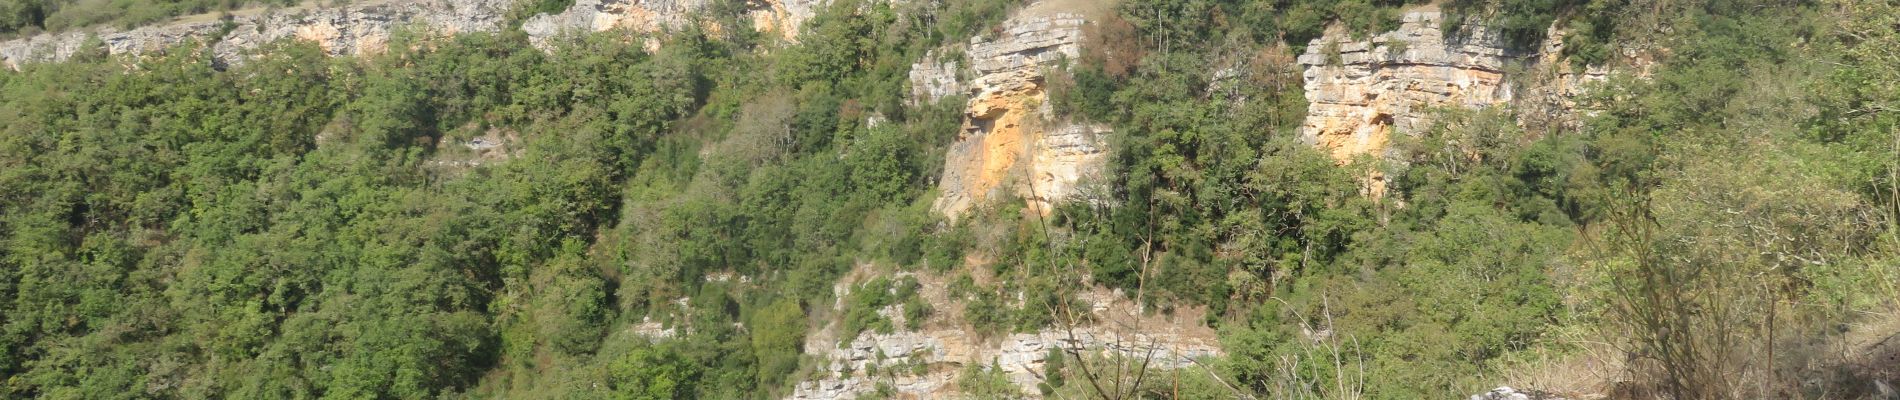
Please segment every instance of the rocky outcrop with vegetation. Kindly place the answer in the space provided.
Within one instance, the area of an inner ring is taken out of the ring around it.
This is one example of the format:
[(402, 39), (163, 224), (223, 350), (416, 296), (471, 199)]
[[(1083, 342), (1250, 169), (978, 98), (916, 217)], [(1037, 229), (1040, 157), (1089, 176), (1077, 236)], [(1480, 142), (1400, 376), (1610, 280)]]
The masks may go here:
[(1513, 90), (1506, 80), (1505, 65), (1512, 60), (1500, 36), (1480, 26), (1460, 31), (1465, 33), (1447, 39), (1442, 14), (1435, 11), (1406, 12), (1398, 29), (1363, 40), (1351, 40), (1341, 30), (1312, 41), (1297, 61), (1304, 67), (1305, 94), (1309, 102), (1308, 114), (1301, 129), (1301, 139), (1321, 148), (1343, 163), (1362, 153), (1383, 157), (1392, 132), (1419, 132), (1428, 125), (1426, 120), (1435, 108), (1452, 107), (1479, 108), (1512, 101)]
[(189, 43), (198, 43), (209, 47), (219, 61), (238, 61), (243, 52), (285, 39), (313, 41), (332, 55), (357, 55), (382, 51), (395, 31), (407, 29), (422, 33), (445, 34), (498, 31), (505, 15), (515, 3), (511, 0), (428, 0), (412, 2), (394, 2), (355, 6), (271, 9), (229, 15), (225, 18), (203, 18), (199, 21), (144, 27), (122, 31), (109, 28), (50, 33), (0, 43), (0, 62), (15, 70), (26, 63), (63, 61), (88, 52), (135, 55), (171, 49)]
[[(970, 40), (964, 59), (945, 62), (929, 59), (912, 66), (912, 99), (929, 102), (954, 94), (969, 96), (964, 127), (948, 154), (941, 186), (942, 195), (934, 208), (952, 217), (990, 199), (1017, 195), (1041, 209), (1075, 195), (1077, 182), (1096, 173), (1104, 151), (1100, 142), (1107, 132), (1107, 127), (1070, 122), (1069, 116), (1053, 116), (1045, 88), (1049, 74), (1067, 74), (1066, 64), (1079, 60), (1083, 26), (1087, 23), (1082, 15), (1064, 13), (1049, 15), (1025, 15), (1011, 19), (992, 35), (981, 35)], [(963, 82), (958, 66), (968, 66), (970, 78)]]
[[(15, 70), (27, 63), (63, 61), (88, 52), (135, 55), (171, 49), (191, 42), (208, 46), (219, 62), (241, 62), (243, 53), (285, 39), (312, 41), (332, 55), (359, 55), (383, 51), (395, 33), (405, 31), (425, 35), (453, 35), (459, 33), (500, 32), (510, 12), (517, 6), (517, 0), (423, 0), (417, 1), (380, 2), (332, 7), (312, 6), (245, 11), (220, 17), (202, 16), (185, 18), (192, 21), (122, 30), (109, 28), (49, 33), (0, 43), (0, 63)], [(655, 33), (693, 23), (692, 17), (712, 3), (704, 0), (578, 0), (563, 12), (533, 16), (520, 26), (539, 46), (558, 36), (617, 30), (640, 33)], [(794, 40), (799, 25), (814, 15), (821, 5), (821, 0), (777, 0), (758, 2), (745, 11), (754, 26), (742, 27)]]
[[(1419, 135), (1432, 126), (1432, 117), (1445, 109), (1481, 109), (1495, 106), (1516, 105), (1528, 114), (1542, 111), (1538, 123), (1575, 123), (1578, 119), (1577, 101), (1587, 84), (1606, 80), (1610, 71), (1602, 66), (1577, 67), (1562, 53), (1564, 31), (1552, 25), (1542, 47), (1531, 49), (1512, 49), (1501, 32), (1474, 21), (1447, 21), (1444, 13), (1434, 9), (1405, 12), (1397, 29), (1357, 40), (1340, 28), (1312, 41), (1297, 61), (1304, 70), (1304, 92), (1309, 104), (1300, 132), (1300, 140), (1321, 149), (1343, 165), (1356, 157), (1393, 158), (1390, 147), (1394, 134)], [(1385, 188), (1384, 176), (1374, 173), (1366, 184), (1370, 195), (1380, 196)]]
[[(831, 337), (842, 324), (827, 326), (805, 344), (806, 352), (824, 365), (815, 376), (799, 383), (789, 399), (810, 400), (840, 400), (878, 394), (881, 387), (891, 391), (880, 395), (907, 398), (940, 398), (971, 394), (958, 383), (973, 369), (993, 371), (1000, 379), (998, 388), (1013, 398), (1040, 398), (1051, 380), (1048, 372), (1062, 370), (1065, 357), (1081, 356), (1093, 358), (1127, 360), (1154, 374), (1193, 368), (1184, 373), (1205, 373), (1197, 363), (1224, 355), (1212, 329), (1182, 316), (1169, 317), (1138, 314), (1139, 306), (1105, 290), (1085, 293), (1086, 320), (1099, 323), (1047, 327), (1028, 332), (983, 332), (965, 322), (973, 312), (967, 297), (954, 295), (937, 279), (923, 279), (915, 290), (919, 300), (941, 314), (908, 316), (896, 304), (877, 311), (894, 325), (890, 331), (865, 330), (845, 339)], [(864, 288), (841, 284), (833, 289), (848, 299), (851, 291)], [(847, 312), (842, 301), (833, 312)], [(899, 277), (911, 278), (917, 274), (899, 273)]]

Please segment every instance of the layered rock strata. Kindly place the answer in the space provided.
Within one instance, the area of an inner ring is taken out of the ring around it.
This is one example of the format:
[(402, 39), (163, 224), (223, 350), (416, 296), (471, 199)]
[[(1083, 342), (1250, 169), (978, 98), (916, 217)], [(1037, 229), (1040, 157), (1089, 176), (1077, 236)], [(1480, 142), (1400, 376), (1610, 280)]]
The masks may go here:
[[(715, 0), (576, 0), (574, 5), (560, 13), (537, 15), (524, 22), (522, 28), (536, 44), (544, 46), (548, 40), (563, 34), (597, 32), (618, 29), (641, 33), (654, 33), (701, 23), (713, 29), (726, 29), (701, 21), (694, 21), (694, 14), (713, 5)], [(746, 17), (751, 29), (789, 40), (795, 40), (801, 25), (815, 15), (825, 5), (825, 0), (752, 0), (746, 2)]]
[[(1569, 33), (1554, 25), (1546, 31), (1546, 38), (1535, 58), (1537, 67), (1527, 81), (1516, 103), (1520, 115), (1532, 116), (1541, 124), (1527, 124), (1526, 128), (1537, 130), (1547, 130), (1553, 128), (1580, 128), (1580, 117), (1589, 115), (1592, 111), (1583, 109), (1577, 100), (1586, 94), (1585, 90), (1589, 84), (1608, 81), (1611, 70), (1607, 65), (1576, 66), (1565, 59), (1564, 37)], [(1625, 48), (1619, 58), (1625, 61), (1626, 72), (1637, 77), (1647, 77), (1652, 66), (1647, 59), (1637, 56), (1638, 51), (1632, 48)]]
[[(1079, 15), (1061, 13), (1044, 16), (1019, 16), (1008, 21), (991, 37), (972, 38), (964, 60), (946, 62), (930, 57), (912, 67), (912, 102), (930, 103), (955, 94), (968, 95), (964, 128), (946, 156), (946, 165), (941, 185), (942, 195), (935, 204), (936, 209), (952, 218), (985, 201), (1011, 192), (1027, 200), (1032, 208), (1045, 211), (1050, 204), (1075, 195), (1077, 183), (1094, 171), (1103, 154), (1101, 138), (1108, 130), (1105, 126), (1076, 124), (1056, 120), (1051, 114), (1045, 89), (1046, 74), (1067, 72), (1058, 70), (1064, 61), (1079, 58), (1084, 18)], [(959, 66), (968, 66), (972, 79), (962, 81)]]
[(1399, 29), (1362, 41), (1350, 41), (1335, 32), (1313, 41), (1297, 61), (1304, 69), (1304, 90), (1310, 106), (1299, 138), (1324, 150), (1342, 164), (1361, 154), (1384, 156), (1391, 132), (1415, 132), (1426, 127), (1430, 109), (1444, 107), (1480, 108), (1512, 101), (1513, 93), (1505, 81), (1504, 67), (1508, 57), (1500, 37), (1480, 27), (1466, 30), (1466, 36), (1447, 42), (1441, 29), (1441, 15), (1436, 10), (1405, 13)]
[(961, 67), (964, 60), (944, 60), (934, 51), (926, 54), (923, 60), (913, 64), (908, 74), (911, 85), (911, 92), (909, 98), (910, 105), (917, 106), (934, 103), (951, 96), (962, 94), (965, 88), (961, 80)]
[[(825, 354), (828, 365), (826, 378), (799, 383), (790, 399), (825, 400), (856, 398), (875, 391), (879, 383), (889, 384), (901, 396), (916, 398), (936, 398), (953, 397), (961, 392), (954, 384), (963, 365), (973, 364), (998, 368), (1017, 386), (1025, 397), (1034, 395), (1050, 351), (1111, 356), (1139, 363), (1145, 359), (1150, 369), (1169, 370), (1192, 367), (1200, 359), (1216, 357), (1222, 354), (1216, 343), (1173, 333), (1117, 333), (1099, 327), (1075, 328), (1073, 339), (1066, 330), (1053, 329), (1032, 333), (1019, 333), (985, 342), (974, 342), (970, 335), (960, 330), (946, 330), (884, 334), (862, 334), (842, 349)], [(888, 374), (866, 372), (875, 370), (896, 371)]]
[(825, 0), (755, 0), (748, 3), (754, 6), (749, 14), (754, 31), (774, 34), (786, 40), (795, 42), (804, 22), (814, 17), (825, 5)]
[(655, 32), (668, 28), (683, 26), (690, 22), (687, 15), (710, 2), (706, 0), (576, 0), (573, 6), (558, 14), (540, 14), (522, 23), (522, 28), (536, 45), (545, 47), (550, 39), (564, 34), (585, 33), (621, 29), (643, 33)]
[[(1328, 153), (1342, 165), (1362, 155), (1389, 157), (1388, 148), (1393, 134), (1415, 134), (1429, 127), (1434, 109), (1451, 108), (1477, 109), (1505, 104), (1517, 105), (1529, 118), (1523, 121), (1527, 129), (1547, 129), (1551, 125), (1574, 125), (1578, 114), (1576, 99), (1588, 83), (1606, 80), (1610, 70), (1597, 65), (1576, 70), (1562, 58), (1562, 31), (1552, 26), (1542, 47), (1533, 52), (1514, 53), (1508, 50), (1500, 34), (1481, 25), (1465, 25), (1455, 37), (1446, 38), (1442, 13), (1429, 9), (1405, 13), (1398, 29), (1363, 40), (1352, 40), (1336, 30), (1312, 41), (1296, 62), (1304, 69), (1304, 90), (1310, 106), (1299, 139)], [(1384, 178), (1375, 171), (1366, 178), (1367, 193), (1377, 198), (1384, 193)], [(1521, 65), (1508, 71), (1524, 71), (1522, 76), (1509, 76), (1506, 65)]]
[[(1077, 299), (1088, 304), (1092, 318), (1102, 322), (1070, 328), (1052, 327), (1031, 333), (1017, 333), (985, 338), (958, 323), (956, 301), (940, 279), (920, 279), (919, 295), (944, 314), (922, 324), (923, 329), (882, 334), (868, 331), (846, 339), (831, 339), (826, 333), (837, 329), (834, 325), (807, 339), (805, 352), (825, 362), (819, 377), (797, 384), (789, 399), (826, 400), (852, 399), (876, 393), (880, 385), (888, 385), (897, 398), (954, 398), (965, 393), (955, 383), (966, 365), (999, 369), (1018, 388), (1021, 398), (1036, 397), (1050, 352), (1114, 357), (1148, 365), (1151, 371), (1197, 367), (1195, 363), (1223, 355), (1213, 329), (1199, 325), (1193, 314), (1170, 317), (1138, 314), (1139, 307), (1118, 293), (1098, 289), (1081, 293)], [(898, 326), (906, 325), (901, 310), (894, 306), (879, 312)], [(842, 283), (833, 287), (836, 298), (846, 298), (852, 286)], [(834, 312), (843, 313), (842, 302), (833, 305)], [(896, 276), (918, 276), (907, 272)]]
[(354, 55), (382, 51), (394, 31), (404, 28), (447, 34), (498, 31), (512, 0), (424, 0), (411, 2), (397, 2), (336, 8), (298, 8), (234, 14), (227, 21), (209, 18), (205, 21), (146, 27), (124, 31), (109, 28), (46, 34), (0, 43), (0, 62), (15, 70), (28, 63), (64, 61), (83, 51), (96, 51), (88, 46), (89, 39), (97, 36), (107, 54), (147, 54), (195, 41), (207, 44), (215, 60), (235, 63), (243, 52), (277, 41), (291, 38), (315, 42), (332, 55)]
[[(197, 16), (201, 20), (121, 31), (110, 28), (44, 34), (0, 43), (0, 64), (15, 70), (28, 63), (64, 61), (84, 52), (102, 50), (108, 54), (145, 54), (197, 41), (208, 46), (216, 63), (241, 63), (243, 52), (285, 39), (312, 40), (332, 55), (360, 55), (383, 51), (393, 33), (405, 29), (428, 34), (450, 35), (473, 32), (497, 32), (505, 28), (504, 19), (517, 0), (418, 0), (383, 2), (328, 8), (295, 8), (234, 13), (226, 20)], [(693, 23), (693, 14), (713, 3), (709, 0), (577, 0), (573, 6), (559, 14), (541, 14), (523, 22), (522, 29), (536, 45), (545, 47), (549, 40), (562, 35), (620, 29), (638, 33), (652, 33)], [(793, 39), (800, 24), (814, 15), (825, 0), (760, 0), (748, 3), (753, 28)], [(99, 38), (98, 49), (89, 40)]]

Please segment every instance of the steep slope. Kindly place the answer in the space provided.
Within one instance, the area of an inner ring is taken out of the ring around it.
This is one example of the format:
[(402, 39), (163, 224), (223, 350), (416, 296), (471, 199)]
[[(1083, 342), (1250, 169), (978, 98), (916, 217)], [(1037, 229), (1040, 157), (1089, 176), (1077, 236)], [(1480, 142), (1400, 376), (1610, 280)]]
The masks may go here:
[[(1080, 60), (1084, 27), (1110, 4), (1046, 1), (1030, 4), (989, 34), (971, 38), (966, 47), (952, 51), (966, 56), (947, 60), (934, 53), (912, 66), (910, 100), (914, 106), (952, 99), (964, 101), (961, 131), (947, 152), (934, 210), (954, 219), (1006, 196), (1020, 196), (1034, 210), (1045, 212), (1056, 202), (1080, 195), (1079, 185), (1101, 173), (1107, 150), (1104, 140), (1110, 129), (1105, 125), (1075, 122), (1052, 111), (1046, 84), (1051, 74), (1067, 74), (1066, 65)], [(793, 399), (849, 399), (873, 394), (906, 398), (944, 398), (969, 394), (958, 380), (969, 367), (989, 368), (1012, 385), (1015, 396), (1038, 397), (1047, 358), (1053, 352), (1110, 356), (1128, 360), (1148, 360), (1152, 369), (1169, 370), (1194, 367), (1196, 360), (1223, 355), (1213, 329), (1201, 324), (1200, 310), (1185, 310), (1173, 315), (1147, 315), (1121, 292), (1098, 288), (1082, 291), (1079, 299), (1088, 306), (1083, 324), (985, 336), (965, 318), (972, 299), (957, 295), (945, 283), (950, 277), (929, 273), (899, 272), (891, 275), (921, 281), (920, 295), (939, 312), (920, 323), (920, 329), (881, 333), (869, 331), (842, 338), (835, 320), (806, 339), (805, 353), (825, 362), (822, 371), (796, 386)], [(851, 284), (875, 274), (862, 271), (834, 286), (835, 298), (843, 299), (859, 288)], [(903, 312), (894, 306), (879, 312), (902, 326)], [(834, 315), (845, 311), (841, 304), (832, 306)], [(985, 270), (986, 266), (973, 262), (970, 269)]]

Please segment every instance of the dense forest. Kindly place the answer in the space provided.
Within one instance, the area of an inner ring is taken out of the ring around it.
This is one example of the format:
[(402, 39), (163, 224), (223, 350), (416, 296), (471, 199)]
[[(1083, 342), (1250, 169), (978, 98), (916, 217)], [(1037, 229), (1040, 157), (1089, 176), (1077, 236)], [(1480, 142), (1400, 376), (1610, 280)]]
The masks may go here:
[[(1888, 0), (1452, 0), (1437, 2), (1450, 14), (1495, 25), (1516, 46), (1536, 46), (1553, 23), (1567, 28), (1565, 55), (1576, 64), (1614, 62), (1631, 42), (1649, 45), (1647, 75), (1618, 74), (1588, 92), (1578, 124), (1540, 123), (1547, 116), (1507, 107), (1440, 110), (1431, 129), (1395, 138), (1396, 157), (1341, 165), (1295, 137), (1307, 105), (1292, 58), (1329, 28), (1374, 33), (1395, 27), (1400, 11), (1431, 2), (1398, 0), (1124, 0), (1090, 31), (1087, 53), (1049, 87), (1056, 112), (1114, 127), (1103, 195), (1062, 204), (1046, 217), (1009, 198), (952, 221), (931, 210), (947, 147), (962, 129), (962, 99), (911, 105), (907, 73), (927, 52), (983, 34), (1023, 4), (1006, 0), (831, 1), (792, 42), (690, 26), (658, 36), (655, 51), (611, 34), (584, 35), (542, 52), (518, 32), (400, 39), (382, 54), (333, 58), (313, 44), (286, 40), (224, 70), (191, 48), (141, 58), (92, 56), (0, 73), (0, 398), (101, 399), (136, 398), (778, 398), (822, 370), (804, 347), (814, 327), (841, 318), (848, 332), (910, 330), (873, 310), (895, 305), (916, 321), (937, 311), (917, 300), (914, 280), (885, 279), (838, 299), (832, 286), (860, 266), (957, 276), (964, 322), (986, 336), (1050, 328), (1091, 284), (1118, 289), (1158, 314), (1202, 308), (1226, 353), (1193, 369), (1107, 385), (1095, 371), (1127, 360), (1053, 360), (1040, 394), (1061, 398), (1461, 398), (1505, 383), (1608, 393), (1614, 398), (1859, 398), (1900, 377), (1900, 369), (1858, 364), (1840, 349), (1856, 337), (1900, 333), (1900, 5)], [(0, 0), (0, 34), (169, 17), (246, 5), (225, 1)], [(1006, 381), (973, 364), (958, 384), (974, 398), (1020, 397)], [(648, 340), (628, 327), (649, 320), (684, 329), (668, 340)], [(1222, 61), (1250, 58), (1238, 84), (1216, 90)], [(1366, 196), (1361, 179), (1372, 169), (1390, 178), (1384, 197)], [(1575, 389), (1589, 372), (1612, 376), (1610, 388)], [(978, 284), (969, 274), (1019, 277)], [(468, 144), (505, 142), (503, 152)]]

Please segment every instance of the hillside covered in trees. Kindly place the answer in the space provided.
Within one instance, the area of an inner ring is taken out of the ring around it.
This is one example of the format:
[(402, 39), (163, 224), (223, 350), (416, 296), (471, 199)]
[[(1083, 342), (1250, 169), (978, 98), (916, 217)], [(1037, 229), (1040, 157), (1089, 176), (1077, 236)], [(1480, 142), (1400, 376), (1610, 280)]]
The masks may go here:
[[(415, 22), (346, 53), (326, 42), (361, 30), (259, 43), (235, 63), (210, 50), (222, 36), (183, 38), (167, 50), (125, 54), (107, 44), (0, 72), (0, 398), (94, 399), (753, 398), (1466, 398), (1503, 385), (1566, 399), (1892, 398), (1900, 373), (1900, 6), (1892, 0), (824, 0), (662, 2), (533, 0), (512, 4), (495, 31), (434, 32)], [(343, 2), (0, 0), (0, 38), (101, 26), (124, 29), (222, 9), (335, 6)], [(536, 19), (589, 25), (629, 6), (686, 12), (551, 36), (523, 32)]]

